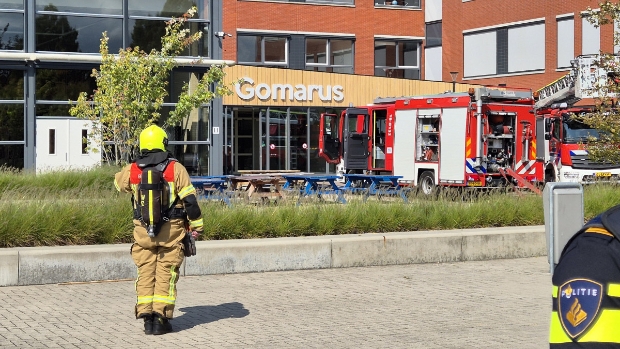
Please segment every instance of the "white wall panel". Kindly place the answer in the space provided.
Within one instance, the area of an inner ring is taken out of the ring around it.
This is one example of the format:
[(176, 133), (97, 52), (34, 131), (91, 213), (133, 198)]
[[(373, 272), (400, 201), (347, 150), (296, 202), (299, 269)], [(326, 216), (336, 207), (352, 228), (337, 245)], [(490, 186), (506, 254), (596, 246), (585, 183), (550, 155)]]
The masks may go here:
[(511, 28), (508, 29), (508, 72), (511, 73), (525, 71), (545, 69), (545, 26), (543, 22), (540, 24)]
[(425, 72), (424, 80), (435, 81), (443, 81), (442, 74), (442, 47), (435, 47), (431, 48), (425, 49), (425, 62), (424, 66)]
[[(620, 26), (620, 21), (616, 20), (614, 22), (614, 37), (620, 35), (620, 31), (618, 29), (619, 24)], [(617, 54), (620, 52), (620, 45), (616, 44), (614, 44), (614, 53)]]
[(586, 18), (582, 18), (582, 54), (598, 54), (600, 49), (600, 28), (596, 28), (588, 22)]
[(425, 23), (442, 20), (442, 0), (424, 0), (425, 16)]
[(470, 77), (496, 74), (496, 34), (494, 31), (477, 34), (464, 35), (464, 77)]
[(557, 20), (557, 68), (563, 68), (571, 66), (570, 61), (575, 58), (574, 45), (575, 38), (574, 31), (574, 18)]

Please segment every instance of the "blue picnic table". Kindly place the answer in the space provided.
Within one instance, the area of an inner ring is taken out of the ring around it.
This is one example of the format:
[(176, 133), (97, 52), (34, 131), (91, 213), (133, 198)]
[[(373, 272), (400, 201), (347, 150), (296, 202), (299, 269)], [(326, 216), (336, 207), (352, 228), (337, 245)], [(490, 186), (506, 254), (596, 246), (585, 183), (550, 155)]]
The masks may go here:
[(228, 176), (190, 176), (190, 180), (192, 184), (196, 189), (198, 198), (208, 200), (215, 200), (222, 201), (231, 207), (230, 199), (226, 192), (228, 183)]
[(283, 186), (283, 190), (296, 191), (300, 194), (298, 202), (303, 197), (308, 197), (315, 196), (322, 200), (324, 195), (336, 195), (338, 201), (344, 204), (346, 201), (340, 188), (335, 182), (341, 177), (334, 175), (299, 174), (283, 174), (280, 176), (286, 180), (286, 182)]
[(403, 187), (398, 181), (403, 176), (387, 175), (375, 175), (353, 174), (344, 174), (346, 182), (342, 190), (352, 192), (360, 192), (365, 194), (364, 201), (371, 195), (377, 196), (379, 198), (386, 195), (398, 195), (406, 202), (408, 202), (406, 192)]

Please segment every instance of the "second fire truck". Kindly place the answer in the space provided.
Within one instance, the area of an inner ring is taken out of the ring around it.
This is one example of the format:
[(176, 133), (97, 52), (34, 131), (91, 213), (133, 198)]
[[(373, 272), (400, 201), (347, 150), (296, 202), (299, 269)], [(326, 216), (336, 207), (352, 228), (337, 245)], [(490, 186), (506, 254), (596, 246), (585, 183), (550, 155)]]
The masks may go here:
[(620, 181), (620, 164), (605, 162), (596, 162), (591, 159), (587, 150), (587, 143), (593, 139), (598, 139), (600, 135), (599, 131), (580, 121), (574, 117), (585, 113), (589, 113), (595, 110), (595, 105), (599, 97), (599, 87), (605, 86), (611, 78), (606, 70), (598, 66), (599, 55), (582, 55), (573, 60), (573, 70), (568, 74), (537, 91), (538, 99), (535, 105), (537, 114), (536, 137), (539, 144), (537, 158), (543, 165), (545, 182), (569, 182), (590, 183), (600, 181)]
[(341, 115), (321, 114), (321, 128), (319, 140), (319, 155), (330, 163), (339, 164), (343, 172), (397, 175), (410, 182), (426, 194), (432, 193), (436, 186), (465, 187), (501, 187), (512, 184), (539, 191), (532, 183), (540, 181), (543, 175), (541, 163), (536, 162), (535, 116), (533, 112), (535, 100), (530, 90), (510, 90), (481, 87), (470, 89), (468, 93), (447, 93), (435, 95), (376, 100), (372, 105), (346, 109)]

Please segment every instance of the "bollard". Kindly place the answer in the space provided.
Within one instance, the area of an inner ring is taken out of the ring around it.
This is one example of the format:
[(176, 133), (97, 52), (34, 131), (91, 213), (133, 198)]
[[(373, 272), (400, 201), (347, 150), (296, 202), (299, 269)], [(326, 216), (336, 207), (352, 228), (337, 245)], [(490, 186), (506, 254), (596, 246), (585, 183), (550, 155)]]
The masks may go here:
[(543, 193), (543, 201), (546, 239), (548, 255), (548, 261), (550, 265), (550, 272), (552, 275), (555, 267), (559, 261), (560, 256), (567, 242), (577, 231), (583, 227), (584, 223), (583, 187), (580, 183), (562, 182), (546, 183)]

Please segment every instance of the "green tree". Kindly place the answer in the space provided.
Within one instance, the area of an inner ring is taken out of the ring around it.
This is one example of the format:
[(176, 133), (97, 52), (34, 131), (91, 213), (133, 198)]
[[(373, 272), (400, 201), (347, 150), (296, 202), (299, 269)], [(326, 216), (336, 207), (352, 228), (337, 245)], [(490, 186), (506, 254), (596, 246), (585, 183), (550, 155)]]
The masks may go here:
[[(202, 32), (191, 33), (185, 26), (187, 20), (195, 14), (197, 8), (193, 7), (181, 17), (171, 19), (166, 24), (165, 34), (161, 39), (161, 49), (146, 53), (138, 47), (121, 49), (118, 55), (108, 54), (108, 37), (104, 31), (99, 50), (103, 58), (99, 70), (93, 69), (93, 75), (97, 83), (97, 88), (90, 97), (86, 92), (81, 93), (75, 105), (70, 110), (71, 115), (93, 121), (95, 126), (90, 136), (93, 144), (103, 149), (103, 160), (117, 164), (126, 163), (139, 152), (139, 134), (147, 125), (158, 124), (164, 128), (178, 123), (188, 116), (192, 110), (218, 97), (231, 94), (230, 86), (222, 84), (225, 74), (223, 65), (212, 65), (189, 92), (189, 84), (184, 85), (176, 107), (164, 121), (160, 120), (160, 110), (168, 93), (167, 87), (171, 71), (177, 66), (175, 59), (185, 48), (201, 38)], [(108, 147), (104, 145), (104, 141), (111, 141), (114, 146)]]
[[(598, 96), (595, 109), (592, 113), (584, 113), (573, 117), (598, 130), (600, 134), (600, 139), (591, 138), (588, 142), (588, 153), (595, 161), (616, 163), (620, 163), (620, 113), (618, 109), (618, 103), (620, 95), (620, 61), (618, 56), (607, 52), (600, 52), (596, 65), (607, 73), (594, 83), (594, 89)], [(620, 4), (608, 1), (602, 1), (597, 9), (588, 8), (581, 16), (596, 27), (604, 25), (614, 25), (614, 46), (620, 45), (620, 36), (616, 33), (620, 32)]]

